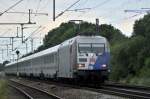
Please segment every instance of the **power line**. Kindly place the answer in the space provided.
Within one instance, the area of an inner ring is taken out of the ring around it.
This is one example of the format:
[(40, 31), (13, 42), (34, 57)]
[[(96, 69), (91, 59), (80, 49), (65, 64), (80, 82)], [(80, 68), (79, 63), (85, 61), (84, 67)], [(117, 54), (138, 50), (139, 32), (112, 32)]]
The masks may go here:
[(83, 4), (84, 5), (89, 1), (87, 0), (84, 1), (80, 3), (76, 6), (74, 7), (76, 8), (80, 8), (78, 7), (82, 5), (83, 8)]
[(86, 10), (90, 10), (92, 8), (81, 8), (79, 9), (68, 10), (66, 11), (71, 11), (80, 12), (84, 12)]
[(81, 0), (78, 0), (71, 5), (70, 6), (60, 13), (55, 17), (55, 0), (53, 0), (53, 5), (54, 9), (53, 7), (54, 12), (53, 10), (54, 17), (53, 15), (53, 21), (56, 21), (54, 20), (65, 13), (65, 12), (71, 8)]
[[(22, 12), (16, 11), (14, 12), (5, 12), (5, 13), (18, 14), (29, 14), (29, 12)], [(31, 14), (40, 15), (44, 15), (48, 16), (48, 13), (44, 13), (40, 12), (42, 13), (34, 12), (36, 13), (32, 12), (31, 13)]]
[(111, 0), (106, 0), (100, 3), (95, 6), (91, 7), (91, 9), (94, 9), (104, 5), (105, 4)]
[(40, 26), (32, 32), (25, 40), (26, 41), (36, 32), (42, 27)]
[(7, 9), (1, 13), (0, 12), (0, 17), (2, 15), (17, 5), (23, 1), (24, 0), (21, 0), (19, 1)]
[(79, 17), (88, 12), (90, 12), (90, 11), (99, 7), (102, 6), (112, 0), (106, 0), (102, 2), (96, 5), (97, 6), (90, 7), (90, 9), (87, 9), (89, 10), (84, 12), (78, 16)]

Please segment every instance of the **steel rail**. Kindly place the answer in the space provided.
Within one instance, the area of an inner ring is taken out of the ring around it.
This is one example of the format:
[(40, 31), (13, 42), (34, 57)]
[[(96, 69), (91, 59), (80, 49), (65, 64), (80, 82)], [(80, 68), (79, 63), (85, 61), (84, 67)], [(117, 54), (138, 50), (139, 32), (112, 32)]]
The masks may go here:
[[(121, 85), (123, 86), (122, 88), (120, 84), (118, 87), (115, 83), (114, 87), (112, 83), (111, 85), (109, 84), (110, 85), (104, 84), (99, 85), (89, 84), (84, 84), (86, 83), (82, 84), (68, 83), (66, 83), (60, 82), (48, 80), (44, 81), (44, 80), (33, 79), (35, 80), (31, 79), (33, 80), (26, 79), (30, 81), (35, 81), (41, 83), (53, 84), (56, 85), (65, 87), (69, 87), (73, 88), (80, 89), (88, 90), (100, 93), (108, 94), (117, 96), (130, 98), (141, 99), (150, 99), (150, 88), (148, 91), (149, 86), (148, 88), (146, 87), (141, 87), (141, 85), (138, 89), (138, 87), (134, 87), (125, 85)], [(146, 88), (146, 90), (143, 89)]]
[[(92, 91), (102, 93), (113, 95), (124, 97), (130, 98), (143, 99), (150, 99), (150, 93), (148, 91), (150, 91), (150, 89), (148, 90), (148, 89), (145, 91), (141, 90), (141, 88), (138, 89), (138, 88), (131, 87), (131, 88), (127, 86), (125, 88), (125, 86), (123, 87), (119, 86), (119, 87), (111, 85), (112, 86), (102, 85), (104, 84), (98, 85), (90, 84), (84, 85), (86, 84), (78, 84), (80, 85), (76, 84), (69, 84), (52, 81), (44, 81), (38, 80), (38, 82), (40, 82), (50, 84), (55, 84), (61, 86), (75, 88), (79, 89), (83, 89)], [(145, 86), (144, 88), (146, 88)]]
[[(9, 84), (10, 84), (14, 86), (16, 86), (24, 91), (30, 95), (28, 96), (34, 97), (32, 98), (28, 98), (31, 99), (35, 99), (39, 96), (37, 95), (41, 95), (39, 97), (43, 97), (41, 99), (62, 99), (62, 98), (56, 95), (43, 90), (30, 86), (23, 84), (13, 80), (9, 80)], [(39, 99), (41, 98), (37, 98)], [(30, 93), (31, 92), (33, 93)]]
[(16, 86), (9, 84), (7, 85), (17, 90), (23, 94), (23, 96), (24, 94), (26, 98), (27, 96), (27, 99), (35, 99), (23, 90), (19, 88)]

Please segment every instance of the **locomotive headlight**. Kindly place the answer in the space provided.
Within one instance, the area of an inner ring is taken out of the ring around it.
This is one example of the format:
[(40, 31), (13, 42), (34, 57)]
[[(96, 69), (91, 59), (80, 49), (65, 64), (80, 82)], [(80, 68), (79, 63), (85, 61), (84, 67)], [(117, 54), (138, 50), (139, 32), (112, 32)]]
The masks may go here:
[(104, 68), (108, 66), (105, 64), (102, 65), (103, 69)]
[(85, 67), (85, 64), (78, 64), (78, 67)]

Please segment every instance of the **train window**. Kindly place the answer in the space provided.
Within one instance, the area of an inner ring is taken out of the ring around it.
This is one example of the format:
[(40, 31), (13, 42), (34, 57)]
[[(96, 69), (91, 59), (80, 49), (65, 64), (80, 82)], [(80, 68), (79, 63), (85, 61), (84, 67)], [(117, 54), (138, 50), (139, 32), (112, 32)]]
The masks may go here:
[(87, 43), (82, 44), (84, 43), (80, 43), (79, 45), (79, 49), (78, 47), (80, 53), (84, 53), (91, 52), (91, 44)]
[(97, 53), (103, 53), (105, 49), (105, 45), (104, 44), (96, 43), (80, 43), (78, 48), (80, 53), (90, 53), (88, 52)]
[(92, 44), (92, 52), (97, 53), (103, 53), (104, 51), (104, 46), (105, 48), (104, 44)]

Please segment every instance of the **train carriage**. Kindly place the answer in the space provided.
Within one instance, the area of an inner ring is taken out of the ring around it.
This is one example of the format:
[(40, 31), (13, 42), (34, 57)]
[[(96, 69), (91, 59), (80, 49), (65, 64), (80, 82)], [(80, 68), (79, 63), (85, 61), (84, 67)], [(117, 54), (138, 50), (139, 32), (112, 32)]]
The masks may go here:
[(108, 77), (109, 69), (109, 63), (110, 55), (109, 44), (106, 38), (105, 38), (101, 36), (76, 36), (76, 37), (69, 39), (54, 47), (49, 48), (45, 50), (31, 55), (24, 58), (18, 60), (18, 64), (17, 62), (10, 63), (5, 66), (5, 72), (8, 74), (17, 74), (17, 72), (21, 75), (50, 78), (65, 78), (74, 79), (81, 78), (82, 80), (89, 79), (94, 79), (103, 80), (107, 78)]

